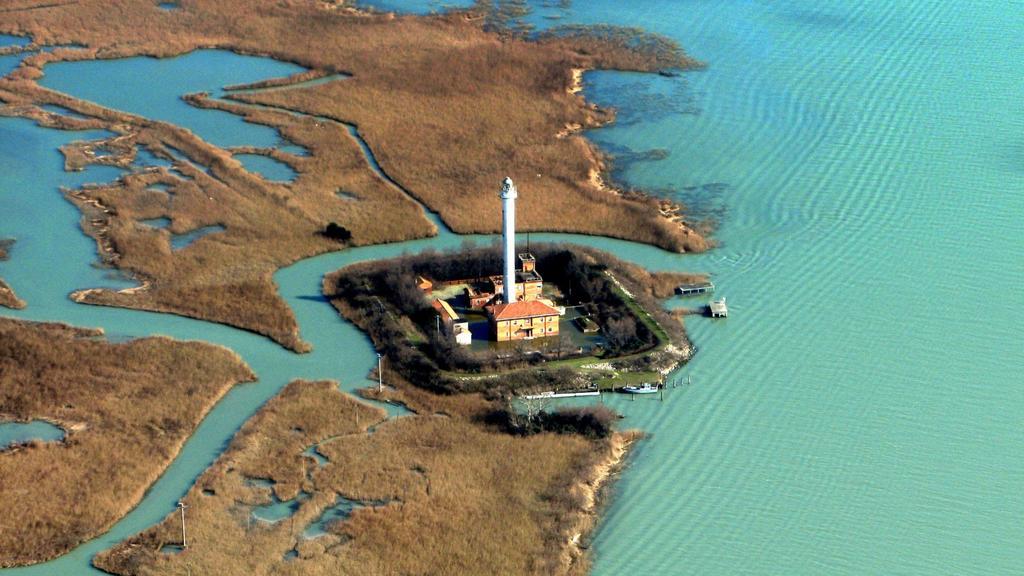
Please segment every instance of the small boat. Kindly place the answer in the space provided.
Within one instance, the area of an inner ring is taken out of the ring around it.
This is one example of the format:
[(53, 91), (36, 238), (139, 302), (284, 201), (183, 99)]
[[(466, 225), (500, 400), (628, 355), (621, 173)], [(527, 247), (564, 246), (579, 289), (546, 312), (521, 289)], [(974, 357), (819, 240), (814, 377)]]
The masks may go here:
[(726, 298), (722, 297), (721, 299), (710, 302), (708, 308), (710, 314), (712, 318), (724, 318), (728, 316), (728, 311), (726, 303)]
[(639, 386), (626, 386), (622, 388), (623, 392), (631, 394), (651, 394), (659, 392), (659, 387), (657, 384), (653, 385), (649, 383), (644, 383)]

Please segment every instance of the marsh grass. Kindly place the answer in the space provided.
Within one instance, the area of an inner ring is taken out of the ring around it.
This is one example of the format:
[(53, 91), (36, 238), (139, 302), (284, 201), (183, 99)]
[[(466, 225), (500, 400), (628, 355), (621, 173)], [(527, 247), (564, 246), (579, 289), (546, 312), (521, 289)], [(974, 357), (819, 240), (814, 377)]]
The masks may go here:
[(27, 305), (24, 301), (17, 297), (12, 288), (0, 277), (0, 306), (2, 306), (14, 309), (21, 309)]
[(0, 319), (0, 416), (18, 421), (41, 419), (57, 423), (67, 432), (63, 443), (31, 443), (0, 453), (0, 550), (0, 566), (24, 565), (52, 558), (101, 533), (140, 501), (145, 491), (173, 459), (180, 447), (212, 406), (235, 383), (256, 378), (236, 354), (208, 344), (177, 342), (160, 336), (113, 345), (104, 340), (99, 331)]
[[(580, 564), (580, 554), (567, 552), (568, 542), (591, 513), (585, 487), (595, 482), (597, 466), (610, 452), (611, 440), (588, 440), (576, 435), (540, 434), (516, 437), (477, 425), (454, 410), (444, 415), (420, 414), (383, 421), (383, 412), (352, 399), (330, 382), (293, 382), (239, 430), (229, 449), (201, 476), (185, 498), (188, 507), (189, 549), (176, 555), (160, 554), (159, 547), (180, 542), (179, 516), (173, 512), (161, 523), (101, 554), (94, 561), (99, 568), (115, 574), (181, 574), (188, 568), (194, 574), (370, 575), (381, 574), (555, 574), (574, 572)], [(270, 489), (283, 501), (308, 493), (292, 517), (273, 524), (249, 522), (251, 507), (270, 501)], [(328, 525), (326, 535), (308, 540), (301, 532), (340, 496), (363, 503), (347, 518)], [(322, 465), (301, 453), (312, 444), (328, 461)], [(272, 488), (252, 486), (251, 478), (269, 479)], [(449, 401), (435, 396), (439, 406)]]

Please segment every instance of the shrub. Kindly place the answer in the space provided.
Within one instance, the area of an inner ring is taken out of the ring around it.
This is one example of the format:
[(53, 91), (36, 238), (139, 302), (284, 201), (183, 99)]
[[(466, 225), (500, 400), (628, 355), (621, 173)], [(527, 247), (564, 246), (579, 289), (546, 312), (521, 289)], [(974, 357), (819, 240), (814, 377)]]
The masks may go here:
[(526, 416), (509, 407), (494, 410), (486, 414), (483, 418), (484, 423), (494, 426), (508, 433), (522, 435), (530, 435), (547, 432), (579, 435), (589, 438), (607, 438), (613, 431), (615, 421), (621, 416), (606, 406), (563, 407), (553, 411), (542, 411), (533, 416)]
[(349, 242), (352, 238), (352, 234), (350, 230), (331, 221), (320, 234), (330, 239), (341, 242)]

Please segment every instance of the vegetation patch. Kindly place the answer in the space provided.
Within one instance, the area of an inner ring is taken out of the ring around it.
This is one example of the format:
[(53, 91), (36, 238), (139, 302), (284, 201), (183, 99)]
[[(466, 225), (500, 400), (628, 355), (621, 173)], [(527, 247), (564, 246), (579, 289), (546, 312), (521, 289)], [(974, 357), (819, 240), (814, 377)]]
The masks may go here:
[(100, 331), (53, 324), (36, 324), (0, 318), (0, 418), (23, 422), (41, 419), (59, 424), (67, 433), (63, 442), (31, 442), (0, 453), (0, 566), (25, 565), (51, 559), (98, 535), (137, 504), (150, 484), (157, 479), (207, 412), (237, 382), (254, 380), (255, 376), (234, 353), (208, 344), (178, 342), (158, 336), (114, 345), (105, 341)]
[[(161, 554), (160, 549), (181, 544), (180, 515), (173, 511), (161, 523), (98, 555), (93, 563), (107, 572), (122, 575), (147, 574), (299, 575), (446, 574), (583, 574), (587, 558), (574, 543), (593, 526), (594, 497), (613, 459), (621, 458), (622, 436), (589, 439), (575, 434), (511, 435), (476, 423), (466, 415), (486, 405), (472, 396), (442, 397), (421, 392), (420, 406), (444, 407), (445, 413), (429, 412), (387, 420), (383, 411), (366, 405), (339, 391), (335, 382), (292, 382), (242, 427), (226, 452), (197, 481), (185, 498), (188, 546), (178, 554)], [(251, 521), (251, 509), (277, 501), (294, 503), (294, 513), (276, 522)], [(319, 462), (307, 452), (310, 445), (326, 460)]]
[(17, 296), (8, 284), (0, 277), (0, 306), (15, 309), (21, 309), (26, 306), (25, 302), (19, 298)]
[(384, 357), (387, 368), (418, 385), (438, 393), (485, 392), (494, 397), (511, 392), (585, 387), (598, 379), (597, 373), (579, 369), (589, 362), (604, 363), (624, 371), (646, 370), (666, 373), (689, 356), (691, 348), (680, 322), (664, 312), (657, 299), (671, 296), (675, 286), (696, 277), (683, 274), (651, 274), (600, 251), (581, 247), (544, 244), (532, 248), (540, 275), (563, 296), (562, 304), (573, 307), (603, 332), (601, 345), (589, 348), (577, 345), (567, 335), (569, 321), (564, 320), (561, 336), (472, 348), (455, 344), (448, 329), (440, 325), (430, 299), (418, 284), (418, 278), (429, 278), (440, 292), (447, 292), (445, 285), (462, 285), (501, 270), (501, 254), (495, 247), (447, 252), (429, 251), (388, 261), (354, 265), (324, 276), (324, 294), (343, 315), (366, 332)]

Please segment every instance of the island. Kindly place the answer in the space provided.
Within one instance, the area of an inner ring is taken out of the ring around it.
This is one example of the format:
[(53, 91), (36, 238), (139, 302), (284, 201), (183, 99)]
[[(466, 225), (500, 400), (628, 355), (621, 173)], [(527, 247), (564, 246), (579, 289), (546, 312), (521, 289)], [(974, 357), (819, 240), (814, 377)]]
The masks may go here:
[(604, 252), (582, 246), (542, 244), (524, 247), (516, 242), (517, 186), (507, 177), (492, 202), (492, 212), (501, 196), (504, 232), (500, 246), (426, 253), (354, 265), (324, 276), (324, 293), (345, 318), (364, 330), (392, 371), (420, 388), (446, 394), (476, 392), (492, 398), (508, 394), (567, 393), (643, 383), (656, 386), (693, 353), (680, 321), (666, 313), (659, 300), (674, 294), (679, 285), (707, 281), (702, 275), (678, 273), (650, 273)]

